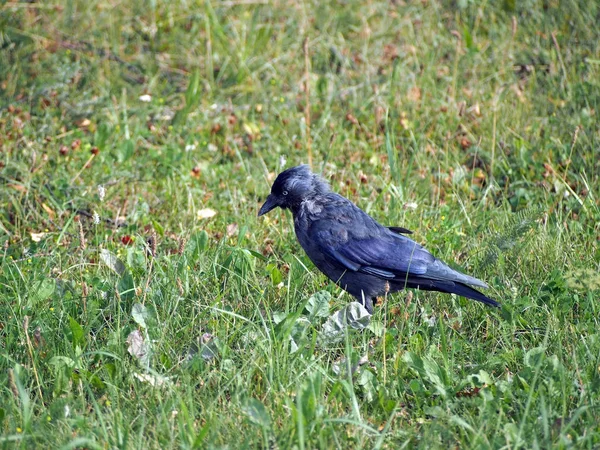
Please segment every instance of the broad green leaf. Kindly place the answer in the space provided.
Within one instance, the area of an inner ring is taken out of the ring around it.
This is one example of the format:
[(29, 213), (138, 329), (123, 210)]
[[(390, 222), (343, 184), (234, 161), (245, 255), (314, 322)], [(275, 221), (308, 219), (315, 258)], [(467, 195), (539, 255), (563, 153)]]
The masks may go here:
[(311, 296), (306, 304), (306, 308), (310, 314), (311, 318), (320, 317), (328, 317), (329, 313), (329, 302), (331, 298), (331, 294), (327, 291), (319, 291)]
[(539, 365), (544, 357), (545, 351), (545, 347), (536, 347), (529, 350), (525, 355), (524, 359), (525, 365), (531, 368), (535, 368)]
[(85, 334), (83, 329), (79, 323), (73, 318), (69, 315), (69, 325), (72, 336), (72, 342), (74, 346), (78, 346), (83, 347), (85, 343), (84, 340), (84, 336)]
[(115, 255), (106, 249), (101, 249), (100, 254), (100, 258), (104, 264), (114, 271), (117, 275), (122, 276), (126, 269), (124, 263)]
[(271, 280), (273, 286), (277, 286), (283, 279), (283, 277), (281, 273), (275, 264), (268, 264), (266, 268), (269, 273)]
[(33, 306), (40, 302), (49, 298), (55, 291), (56, 287), (56, 283), (54, 279), (50, 278), (44, 278), (38, 285), (30, 299), (30, 306)]
[(74, 360), (68, 357), (58, 355), (60, 356), (55, 356), (50, 359), (49, 364), (55, 366), (56, 368), (60, 368), (65, 367), (73, 368), (77, 365), (76, 364)]
[(143, 328), (147, 328), (146, 322), (147, 317), (148, 319), (149, 314), (148, 309), (143, 305), (139, 303), (135, 303), (132, 308), (132, 318), (137, 324)]
[(133, 278), (129, 271), (125, 271), (125, 272), (119, 281), (117, 288), (118, 288), (119, 292), (123, 299), (129, 301), (134, 297), (135, 292), (135, 288)]
[(269, 428), (271, 423), (271, 419), (267, 410), (263, 404), (258, 400), (254, 398), (249, 398), (244, 405), (241, 410), (246, 414), (252, 423), (259, 425), (265, 428)]

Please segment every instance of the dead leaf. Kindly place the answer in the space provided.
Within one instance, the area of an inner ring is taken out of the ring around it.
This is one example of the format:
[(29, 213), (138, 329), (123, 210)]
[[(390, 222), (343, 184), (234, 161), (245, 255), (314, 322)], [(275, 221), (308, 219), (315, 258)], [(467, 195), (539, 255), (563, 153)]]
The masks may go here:
[(25, 186), (18, 184), (11, 184), (13, 183), (7, 185), (7, 186), (18, 191), (23, 192), (27, 192), (27, 188)]
[(481, 115), (481, 111), (479, 103), (476, 103), (468, 109), (468, 112), (470, 112), (474, 114), (475, 116), (480, 117)]
[(412, 55), (416, 55), (417, 53), (417, 48), (414, 46), (409, 44), (405, 44), (401, 47), (404, 52)]
[(86, 128), (90, 126), (91, 125), (91, 121), (89, 119), (85, 118), (82, 119), (75, 122), (75, 124), (80, 128)]
[(413, 86), (408, 92), (407, 97), (409, 100), (415, 103), (419, 102), (421, 98), (421, 91), (419, 87), (417, 86)]
[(32, 241), (35, 242), (40, 242), (41, 240), (47, 233), (41, 232), (43, 233), (32, 233), (34, 232), (30, 233)]
[(349, 112), (349, 113), (346, 114), (346, 120), (350, 122), (351, 123), (356, 126), (359, 125), (359, 122), (354, 115)]
[(133, 373), (134, 377), (140, 381), (145, 383), (149, 383), (152, 387), (159, 387), (165, 384), (169, 381), (169, 377), (164, 377), (157, 374), (147, 374)]
[(205, 219), (213, 217), (218, 213), (214, 210), (209, 208), (205, 208), (200, 210), (197, 213), (197, 218), (200, 219)]
[(51, 219), (54, 219), (56, 215), (56, 214), (47, 204), (43, 203), (42, 202), (42, 207), (46, 212)]
[(399, 57), (398, 48), (393, 44), (386, 44), (385, 46), (384, 44), (383, 55), (383, 60), (389, 62), (394, 60)]
[(400, 118), (399, 122), (403, 129), (408, 130), (410, 127), (410, 123), (407, 117), (407, 116), (406, 112), (401, 112), (400, 114)]
[(237, 234), (239, 228), (237, 223), (233, 223), (226, 226), (226, 233), (228, 237), (231, 237)]
[(149, 347), (141, 333), (140, 330), (136, 329), (129, 334), (125, 342), (128, 344), (128, 352), (137, 359), (145, 366), (149, 365), (148, 364), (149, 358)]

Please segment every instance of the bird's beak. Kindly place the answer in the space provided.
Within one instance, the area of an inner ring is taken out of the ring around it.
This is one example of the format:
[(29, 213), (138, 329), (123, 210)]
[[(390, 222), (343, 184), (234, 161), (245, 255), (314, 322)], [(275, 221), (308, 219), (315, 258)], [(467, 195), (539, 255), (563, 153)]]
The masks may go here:
[(271, 193), (267, 198), (265, 202), (262, 206), (259, 211), (258, 216), (261, 216), (267, 213), (272, 210), (278, 206), (276, 199)]

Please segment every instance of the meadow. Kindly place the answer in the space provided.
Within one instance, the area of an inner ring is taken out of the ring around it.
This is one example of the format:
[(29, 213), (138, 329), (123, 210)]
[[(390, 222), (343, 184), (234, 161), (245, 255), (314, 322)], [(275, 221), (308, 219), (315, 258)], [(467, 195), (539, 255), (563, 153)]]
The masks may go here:
[[(600, 448), (600, 178), (600, 3), (583, 0), (426, 0), (289, 2), (277, 0), (67, 1), (0, 1), (0, 448), (123, 449), (215, 448), (429, 448)], [(488, 282), (487, 294), (503, 304), (498, 310), (451, 295), (407, 290), (381, 299), (370, 322), (357, 316), (355, 325), (328, 332), (352, 299), (317, 271), (297, 243), (290, 214), (279, 210), (259, 219), (257, 213), (278, 171), (307, 161), (340, 192), (384, 224), (414, 230), (412, 237), (450, 265)]]

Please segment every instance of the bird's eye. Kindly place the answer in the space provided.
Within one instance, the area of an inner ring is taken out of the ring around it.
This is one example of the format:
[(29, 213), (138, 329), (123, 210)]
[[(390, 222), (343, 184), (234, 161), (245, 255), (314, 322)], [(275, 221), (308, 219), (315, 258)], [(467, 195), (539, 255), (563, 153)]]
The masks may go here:
[(285, 196), (289, 195), (288, 194), (288, 191), (285, 190), (281, 193)]

